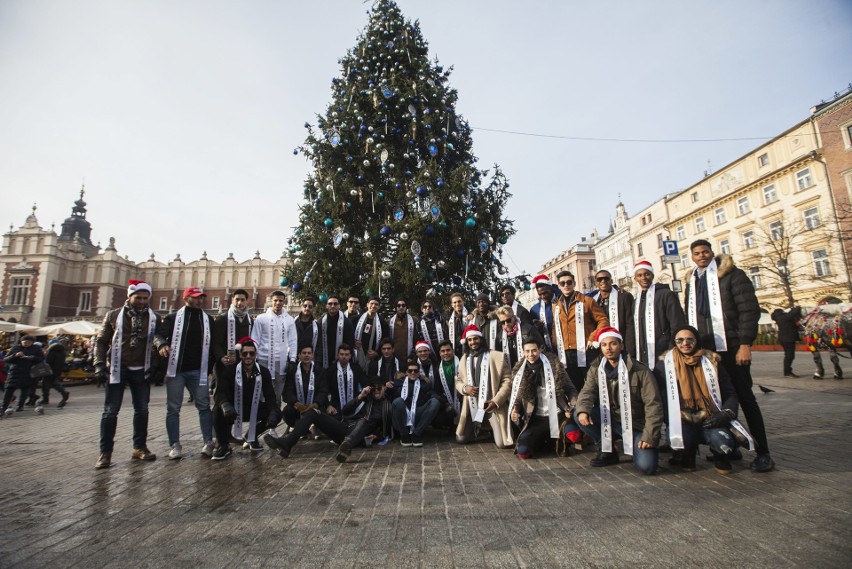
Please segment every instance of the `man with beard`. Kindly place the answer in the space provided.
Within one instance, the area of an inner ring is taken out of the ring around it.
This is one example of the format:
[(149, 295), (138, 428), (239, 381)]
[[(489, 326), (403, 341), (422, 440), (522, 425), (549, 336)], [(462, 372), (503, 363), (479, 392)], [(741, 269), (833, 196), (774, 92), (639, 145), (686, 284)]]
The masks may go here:
[(257, 361), (269, 370), (272, 376), (276, 395), (276, 402), (280, 408), (283, 387), (287, 371), (295, 363), (298, 351), (297, 336), (297, 331), (294, 320), (284, 309), (286, 302), (286, 295), (281, 291), (273, 291), (268, 298), (269, 306), (265, 312), (257, 317), (253, 327), (251, 336), (257, 347)]
[(551, 338), (553, 327), (553, 310), (554, 288), (552, 282), (546, 275), (540, 274), (532, 279), (532, 283), (539, 297), (539, 302), (533, 305), (529, 310), (534, 323), (544, 339), (546, 348), (550, 351), (555, 351)]
[(237, 289), (232, 293), (230, 307), (226, 313), (217, 317), (213, 323), (211, 346), (211, 356), (214, 361), (214, 376), (218, 379), (222, 375), (225, 366), (235, 364), (238, 360), (235, 349), (237, 339), (250, 336), (253, 322), (248, 310), (248, 293), (243, 289)]
[(442, 404), (431, 425), (438, 429), (450, 429), (451, 433), (458, 421), (460, 410), (460, 396), (455, 387), (455, 379), (459, 365), (459, 361), (454, 352), (452, 342), (445, 340), (438, 346), (440, 361), (433, 367), (437, 368), (437, 376), (434, 385), (434, 396)]
[(96, 377), (105, 384), (105, 401), (100, 430), (100, 455), (95, 467), (99, 469), (110, 467), (117, 424), (117, 417), (121, 407), (125, 388), (129, 387), (134, 410), (133, 423), (133, 451), (131, 456), (135, 460), (152, 461), (157, 457), (147, 449), (151, 364), (155, 333), (162, 323), (156, 313), (149, 308), (151, 289), (150, 284), (136, 280), (130, 280), (127, 292), (127, 300), (124, 306), (110, 311), (105, 317), (95, 345), (94, 362)]
[(299, 352), (299, 364), (291, 369), (287, 375), (283, 395), (286, 406), (283, 410), (283, 417), (286, 424), (290, 427), (294, 427), (299, 418), (311, 409), (327, 410), (328, 404), (328, 388), (325, 375), (325, 370), (316, 364), (313, 357), (313, 351), (309, 344), (301, 348)]
[(504, 284), (500, 290), (500, 301), (502, 306), (507, 306), (511, 307), (513, 312), (521, 322), (532, 324), (532, 317), (529, 311), (516, 300), (516, 290), (514, 286), (510, 284)]
[(634, 279), (639, 287), (635, 302), (634, 317), (635, 351), (631, 353), (637, 360), (653, 368), (659, 356), (668, 350), (672, 343), (674, 331), (685, 324), (683, 312), (677, 297), (666, 285), (653, 282), (654, 278), (653, 267), (649, 261), (638, 261), (634, 267)]
[(408, 312), (406, 298), (398, 298), (395, 305), (396, 313), (389, 319), (388, 326), (388, 331), (390, 339), (394, 341), (394, 353), (399, 360), (405, 362), (413, 352), (416, 331), (414, 318)]
[(314, 317), (314, 311), (316, 303), (316, 298), (309, 296), (302, 301), (300, 313), (295, 320), (295, 324), (297, 331), (297, 338), (298, 348), (310, 345), (315, 356), (318, 350), (319, 327), (317, 322)]
[(603, 312), (607, 314), (610, 325), (618, 330), (624, 339), (625, 345), (629, 353), (635, 353), (635, 337), (633, 315), (634, 298), (631, 293), (620, 289), (614, 286), (611, 274), (608, 270), (600, 270), (595, 275), (595, 283), (597, 290), (589, 296), (601, 307)]
[(351, 348), (355, 342), (354, 328), (350, 320), (340, 312), (340, 298), (336, 295), (330, 295), (326, 301), (326, 312), (321, 319), (319, 325), (319, 339), (315, 359), (323, 368), (327, 369), (332, 365), (341, 345), (345, 344)]
[(438, 345), (447, 337), (447, 329), (445, 324), (439, 320), (436, 312), (436, 308), (431, 300), (425, 300), (421, 306), (421, 317), (417, 331), (417, 339), (428, 342), (430, 350), (436, 354)]
[(399, 374), (404, 372), (404, 368), (402, 362), (395, 356), (394, 349), (394, 344), (392, 340), (388, 338), (384, 338), (380, 343), (380, 348), (381, 356), (370, 363), (367, 374), (371, 377), (379, 376), (385, 383), (393, 383)]
[(380, 344), (384, 336), (384, 327), (381, 318), (378, 313), (380, 306), (380, 299), (374, 296), (367, 301), (367, 311), (356, 318), (354, 322), (355, 326), (354, 336), (355, 340), (356, 360), (361, 369), (366, 372), (373, 361), (380, 357)]
[(463, 295), (457, 292), (452, 294), (450, 298), (451, 308), (447, 323), (448, 333), (448, 338), (452, 344), (456, 356), (459, 357), (463, 354), (464, 348), (464, 343), (461, 338), (467, 322), (468, 312), (465, 306)]
[(483, 333), (482, 340), (487, 349), (495, 349), (499, 325), (494, 311), (495, 307), (491, 306), (489, 294), (483, 292), (477, 295), (474, 309), (468, 316), (469, 323), (474, 325)]
[(482, 339), (482, 332), (473, 323), (465, 329), (464, 336), (468, 348), (459, 363), (456, 384), (457, 391), (464, 396), (455, 440), (462, 444), (476, 440), (484, 421), (490, 425), (495, 445), (499, 448), (507, 448), (509, 441), (507, 404), (511, 388), (510, 370), (501, 352), (487, 350)]

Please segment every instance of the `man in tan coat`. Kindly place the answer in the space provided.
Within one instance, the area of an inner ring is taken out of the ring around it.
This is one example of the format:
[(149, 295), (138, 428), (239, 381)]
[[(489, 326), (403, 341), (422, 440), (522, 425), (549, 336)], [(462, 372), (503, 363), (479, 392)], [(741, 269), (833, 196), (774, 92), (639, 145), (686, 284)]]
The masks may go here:
[(463, 444), (477, 439), (481, 426), (486, 420), (490, 426), (496, 446), (501, 449), (511, 447), (507, 430), (508, 424), (508, 400), (511, 390), (511, 381), (510, 370), (501, 352), (486, 349), (482, 340), (482, 334), (478, 327), (472, 324), (465, 329), (463, 337), (467, 347), (460, 361), (456, 384), (457, 391), (464, 396), (460, 412), (460, 418), (456, 434), (456, 441)]

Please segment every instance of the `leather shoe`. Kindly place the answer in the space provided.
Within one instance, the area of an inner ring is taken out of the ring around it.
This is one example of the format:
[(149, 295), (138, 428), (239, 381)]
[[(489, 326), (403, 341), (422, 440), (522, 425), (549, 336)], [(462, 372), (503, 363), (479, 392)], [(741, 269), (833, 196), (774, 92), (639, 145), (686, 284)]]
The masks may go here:
[(787, 378), (797, 378), (801, 377), (799, 375), (792, 372), (791, 373), (785, 374), (784, 377)]
[(595, 467), (603, 467), (611, 465), (619, 464), (619, 457), (617, 452), (606, 452), (600, 451), (596, 457), (592, 458), (590, 462), (590, 466)]
[(751, 468), (754, 472), (763, 473), (768, 472), (774, 469), (775, 464), (768, 453), (766, 454), (758, 454), (751, 464)]
[(104, 469), (110, 467), (111, 463), (111, 453), (101, 453), (99, 458), (95, 465), (95, 469)]
[(145, 447), (141, 448), (137, 448), (133, 449), (131, 457), (134, 460), (153, 461), (157, 458), (155, 454), (151, 452)]

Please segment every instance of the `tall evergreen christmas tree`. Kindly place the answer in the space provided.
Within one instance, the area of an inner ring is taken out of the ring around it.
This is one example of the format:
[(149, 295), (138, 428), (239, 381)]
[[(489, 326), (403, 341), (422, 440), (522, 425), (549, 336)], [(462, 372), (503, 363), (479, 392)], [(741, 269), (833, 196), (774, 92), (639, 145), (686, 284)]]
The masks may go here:
[(509, 195), (507, 180), (496, 164), (492, 171), (477, 169), (469, 125), (456, 110), (457, 93), (447, 82), (451, 70), (429, 60), (427, 42), (423, 39), (418, 22), (407, 21), (394, 1), (378, 0), (371, 9), (369, 23), (354, 47), (340, 60), (341, 76), (332, 79), (332, 101), (315, 126), (306, 123), (308, 137), (299, 149), (313, 164), (314, 170), (306, 179), (299, 226), (288, 243), (293, 262), (281, 280), (300, 296), (312, 294), (323, 300), (326, 294), (380, 294), (385, 302), (402, 295), (417, 300), (430, 296), (441, 298), (456, 290), (468, 295), (493, 288), (507, 270), (501, 261), (502, 247), (514, 232), (511, 221), (502, 216)]

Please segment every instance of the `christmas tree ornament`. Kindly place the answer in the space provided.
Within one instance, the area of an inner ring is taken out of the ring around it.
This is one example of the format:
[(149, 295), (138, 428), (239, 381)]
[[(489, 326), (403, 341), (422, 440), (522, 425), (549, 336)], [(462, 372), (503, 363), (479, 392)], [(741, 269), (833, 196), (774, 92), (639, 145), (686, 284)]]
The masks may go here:
[(408, 233), (403, 231), (399, 235), (400, 239), (405, 240), (407, 240), (409, 236), (408, 237)]
[(458, 203), (459, 199), (459, 198), (456, 194), (452, 194), (449, 196), (449, 200), (453, 203)]
[(381, 235), (386, 237), (390, 235), (391, 233), (391, 228), (386, 225), (381, 227), (380, 232)]
[(419, 257), (422, 251), (422, 248), (420, 244), (417, 240), (413, 240), (411, 244), (410, 249), (412, 253), (415, 257)]
[(321, 293), (318, 295), (318, 299), (320, 303), (326, 303), (329, 297), (327, 293)]
[(293, 283), (291, 286), (291, 287), (294, 292), (298, 292), (302, 289), (302, 285), (299, 283)]
[(341, 137), (339, 131), (335, 129), (330, 133), (329, 138), (329, 142), (332, 147), (337, 147), (341, 141)]
[(285, 277), (282, 277), (279, 282), (279, 285), (282, 286), (282, 287), (287, 285), (288, 281), (289, 280)]
[(381, 278), (386, 280), (390, 278), (392, 276), (391, 275), (390, 271), (386, 270), (382, 270), (384, 271), (381, 271)]
[(400, 222), (404, 219), (405, 214), (404, 210), (401, 207), (397, 207), (393, 212), (393, 216), (395, 221)]
[(329, 218), (325, 218), (324, 223), (325, 227), (330, 228), (332, 227), (333, 223), (333, 222), (332, 218), (328, 217)]
[(439, 260), (437, 263), (438, 268), (445, 268), (446, 264), (447, 263), (443, 260)]
[(343, 240), (343, 230), (338, 227), (333, 232), (332, 240), (334, 248), (338, 248), (341, 244)]
[(487, 240), (483, 239), (482, 238), (479, 242), (479, 247), (482, 254), (485, 254), (489, 247)]
[(366, 251), (364, 254), (366, 258), (371, 258), (373, 257), (373, 253), (370, 251)]
[(434, 235), (435, 231), (435, 227), (433, 225), (429, 225), (424, 228), (424, 232), (427, 236), (431, 236)]
[(470, 217), (465, 220), (465, 226), (470, 229), (472, 229), (476, 227), (476, 220), (472, 217)]

